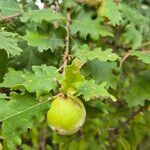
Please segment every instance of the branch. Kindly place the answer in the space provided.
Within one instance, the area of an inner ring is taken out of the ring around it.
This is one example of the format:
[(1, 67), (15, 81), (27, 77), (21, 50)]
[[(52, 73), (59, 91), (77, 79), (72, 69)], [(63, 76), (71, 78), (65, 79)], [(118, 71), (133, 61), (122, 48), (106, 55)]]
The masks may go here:
[(114, 2), (118, 5), (120, 2), (120, 0), (114, 0)]
[(125, 54), (121, 60), (120, 63), (119, 67), (121, 68), (125, 60), (131, 55), (130, 52), (129, 52), (125, 53)]
[(59, 68), (63, 68), (63, 75), (65, 73), (65, 69), (67, 65), (69, 59), (69, 55), (70, 41), (70, 30), (71, 16), (71, 10), (67, 10), (67, 14), (66, 19), (67, 23), (66, 24), (66, 29), (67, 35), (65, 41), (65, 51), (63, 59), (64, 63), (63, 63), (62, 67)]
[(150, 46), (150, 41), (144, 43), (138, 48), (144, 48), (142, 47)]
[(46, 148), (46, 134), (47, 130), (45, 126), (44, 126), (42, 130), (40, 131), (39, 136), (39, 149), (41, 150), (45, 150)]
[[(121, 68), (125, 60), (130, 56), (131, 56), (130, 52), (126, 52), (128, 53), (125, 53), (122, 59), (121, 59), (119, 67)], [(150, 45), (150, 41), (149, 41), (145, 43), (144, 43), (138, 48), (136, 49), (142, 49), (142, 48)], [(149, 50), (145, 51), (142, 52), (148, 52), (149, 54)]]
[(21, 12), (7, 16), (0, 16), (0, 22), (5, 21), (10, 21), (12, 18), (21, 16), (22, 14), (22, 12)]

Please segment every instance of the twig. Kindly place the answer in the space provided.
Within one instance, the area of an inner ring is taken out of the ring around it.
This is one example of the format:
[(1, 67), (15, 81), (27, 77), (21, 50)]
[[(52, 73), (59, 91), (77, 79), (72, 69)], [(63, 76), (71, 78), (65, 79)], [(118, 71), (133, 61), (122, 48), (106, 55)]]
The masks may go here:
[(120, 0), (114, 0), (114, 2), (118, 5), (120, 2)]
[(121, 68), (125, 60), (131, 55), (130, 52), (129, 52), (125, 53), (125, 54), (121, 60), (120, 63), (119, 67)]
[(147, 46), (150, 45), (150, 41), (144, 43), (138, 48), (142, 48)]
[[(125, 53), (122, 59), (121, 59), (119, 67), (121, 68), (125, 60), (130, 56), (132, 55), (130, 54), (132, 53), (128, 52), (126, 53)], [(145, 43), (144, 43), (138, 48), (136, 49), (142, 49), (142, 48), (147, 46), (150, 45), (150, 41)], [(149, 50), (145, 51), (142, 52), (145, 52), (149, 53)]]
[[(125, 60), (130, 56), (132, 55), (130, 54), (132, 53), (128, 52), (126, 53), (125, 53), (122, 59), (121, 59), (119, 67), (121, 68)], [(142, 49), (142, 48), (150, 45), (150, 41), (149, 41), (145, 43), (144, 43), (138, 48), (136, 49)], [(149, 53), (149, 50), (145, 51), (142, 52), (145, 52)]]
[(13, 18), (16, 17), (20, 17), (18, 16), (22, 15), (22, 12), (17, 13), (12, 15), (6, 16), (0, 16), (0, 22), (6, 20), (4, 21), (9, 21)]
[(65, 44), (65, 51), (63, 59), (64, 62), (62, 66), (63, 66), (63, 75), (65, 73), (65, 69), (67, 65), (69, 57), (69, 53), (70, 43), (70, 30), (71, 16), (71, 10), (67, 10), (67, 15), (66, 19), (67, 23), (66, 24), (66, 29), (67, 35), (65, 41), (66, 39)]
[(39, 149), (41, 150), (45, 150), (46, 148), (46, 127), (45, 127), (40, 131), (39, 138)]

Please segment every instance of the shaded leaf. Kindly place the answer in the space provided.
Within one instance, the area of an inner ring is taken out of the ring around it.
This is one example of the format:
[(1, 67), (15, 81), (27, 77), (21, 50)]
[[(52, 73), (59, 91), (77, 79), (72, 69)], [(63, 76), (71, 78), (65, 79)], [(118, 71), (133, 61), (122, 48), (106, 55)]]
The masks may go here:
[[(93, 111), (96, 111), (97, 115), (99, 111), (99, 113), (103, 114), (101, 113), (106, 114), (110, 113), (108, 111), (108, 109), (106, 105), (106, 104), (101, 101), (97, 100), (93, 101), (89, 101), (89, 106), (91, 106), (90, 108), (91, 110), (91, 107), (95, 110)], [(90, 110), (88, 111), (90, 112)], [(97, 111), (98, 111), (98, 112), (97, 112)]]
[(133, 8), (128, 5), (124, 3), (121, 3), (120, 8), (122, 12), (123, 17), (133, 25), (135, 26), (136, 25), (142, 25), (142, 26), (146, 24), (150, 23), (150, 21), (147, 17), (143, 15), (138, 11), (134, 8)]
[(2, 80), (4, 75), (7, 68), (6, 65), (7, 67), (8, 59), (7, 52), (4, 50), (0, 50), (0, 83)]
[(89, 62), (87, 63), (83, 69), (83, 74), (84, 72), (85, 76), (89, 76), (97, 82), (95, 83), (107, 82), (107, 86), (108, 85), (114, 89), (116, 89), (117, 83), (119, 78), (120, 77), (116, 75), (112, 72), (114, 71), (118, 72), (119, 70), (118, 66), (117, 68), (117, 63), (115, 62), (101, 62), (97, 60), (93, 60), (95, 61)]
[(69, 143), (68, 150), (79, 150), (79, 146), (77, 142), (72, 141), (72, 142)]
[(124, 150), (131, 150), (129, 142), (123, 137), (118, 137), (120, 138), (116, 140), (122, 145), (122, 146)]
[(127, 102), (130, 108), (132, 106), (136, 106), (140, 105), (143, 106), (146, 99), (149, 100), (150, 100), (150, 83), (149, 85), (150, 81), (150, 71), (145, 71), (143, 72), (132, 81), (130, 85), (126, 88), (125, 95), (125, 99)]
[(12, 66), (14, 69), (19, 70), (26, 68), (27, 69), (31, 69), (33, 65), (41, 65), (47, 63), (49, 61), (55, 61), (51, 59), (51, 57), (55, 59), (55, 57), (53, 57), (53, 55), (49, 52), (51, 51), (46, 51), (42, 53), (38, 51), (38, 49), (32, 47), (28, 47), (25, 43), (20, 46), (25, 49), (23, 51), (19, 56), (12, 57), (14, 58), (9, 61), (9, 66)]

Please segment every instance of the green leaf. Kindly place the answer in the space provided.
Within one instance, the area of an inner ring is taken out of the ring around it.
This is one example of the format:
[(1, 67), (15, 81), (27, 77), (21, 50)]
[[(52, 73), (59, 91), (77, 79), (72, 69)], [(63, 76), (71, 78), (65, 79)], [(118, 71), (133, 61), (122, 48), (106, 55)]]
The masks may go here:
[[(109, 114), (108, 109), (106, 105), (106, 104), (101, 101), (97, 100), (93, 101), (89, 101), (88, 105), (89, 105), (91, 110), (92, 110), (91, 108), (91, 106), (98, 115), (98, 112), (102, 114), (102, 113), (105, 114)], [(87, 107), (89, 106), (87, 106), (86, 109), (89, 109)], [(90, 113), (90, 110), (89, 111)]]
[(89, 149), (92, 150), (100, 150), (101, 149), (99, 144), (96, 140), (92, 139), (89, 141)]
[(119, 79), (119, 76), (116, 75), (112, 72), (114, 71), (118, 72), (119, 70), (118, 66), (117, 68), (117, 63), (115, 62), (101, 62), (97, 60), (93, 60), (95, 61), (89, 62), (85, 65), (83, 69), (83, 73), (86, 74), (83, 76), (89, 76), (97, 82), (95, 83), (107, 82), (107, 85), (113, 88), (114, 89), (116, 89), (117, 83)]
[(79, 146), (77, 142), (72, 141), (72, 142), (69, 143), (69, 145), (68, 150), (79, 150)]
[[(32, 93), (35, 92), (37, 95), (37, 97), (44, 94), (48, 94), (50, 90), (55, 89), (57, 85), (57, 80), (60, 80), (61, 78), (60, 73), (59, 75), (58, 71), (55, 67), (51, 66), (41, 65), (43, 66), (33, 66), (32, 68), (33, 72), (25, 71), (16, 71), (12, 69), (9, 69), (9, 71), (6, 75), (4, 79), (4, 82), (0, 84), (0, 87), (9, 87), (13, 89), (18, 89), (22, 87), (25, 87), (28, 91)], [(13, 81), (12, 79), (13, 76)]]
[(0, 17), (9, 16), (15, 14), (16, 14), (22, 11), (20, 5), (19, 7), (19, 3), (15, 0), (1, 0), (0, 3)]
[(117, 4), (112, 0), (104, 0), (104, 1), (100, 7), (99, 7), (98, 11), (98, 15), (106, 17), (109, 19), (113, 26), (118, 25), (119, 25), (122, 19), (121, 17), (121, 13), (119, 11), (119, 6), (117, 6)]
[(46, 51), (42, 53), (38, 51), (38, 49), (32, 47), (28, 47), (26, 43), (22, 42), (24, 43), (21, 43), (21, 46), (23, 50), (23, 52), (18, 56), (12, 57), (14, 58), (9, 61), (9, 65), (13, 67), (14, 69), (21, 70), (25, 68), (27, 69), (31, 69), (33, 65), (39, 65), (44, 64), (48, 62), (54, 62), (55, 58), (53, 53), (52, 55), (50, 51)]
[(110, 61), (114, 61), (118, 59), (119, 58), (117, 54), (113, 53), (112, 54), (112, 49), (107, 49), (104, 51), (101, 50), (101, 48), (96, 48), (92, 50), (89, 49), (88, 44), (87, 46), (86, 44), (81, 46), (75, 45), (72, 49), (72, 53), (73, 51), (74, 56), (78, 58), (85, 63), (89, 60), (91, 61), (97, 58), (100, 61), (105, 61), (109, 60)]
[(65, 9), (69, 8), (73, 8), (77, 7), (77, 3), (73, 0), (63, 0), (63, 3), (62, 4)]
[(61, 14), (63, 13), (60, 13), (56, 12), (51, 9), (45, 9), (41, 10), (32, 10), (28, 12), (25, 12), (22, 17), (21, 20), (23, 22), (32, 21), (38, 23), (42, 23), (43, 20), (45, 20), (49, 22), (52, 22), (58, 20), (65, 20), (65, 17)]
[(80, 69), (83, 64), (82, 62), (77, 59), (75, 59), (72, 64), (67, 66), (65, 69), (65, 73), (63, 78), (62, 83), (61, 91), (66, 94), (69, 95), (70, 95), (74, 94), (77, 90), (78, 87), (83, 83), (84, 79), (84, 78), (80, 73)]
[(98, 85), (99, 84), (96, 84), (94, 80), (87, 80), (80, 86), (79, 87), (77, 93), (77, 95), (83, 95), (83, 98), (87, 101), (89, 101), (91, 99), (95, 99), (101, 97), (105, 99), (108, 98), (110, 98), (114, 101), (118, 100), (113, 96), (114, 95), (109, 94), (107, 90), (105, 89), (106, 83), (107, 82), (104, 82)]
[(78, 150), (86, 150), (87, 148), (87, 144), (84, 138), (82, 138), (79, 142), (79, 146)]
[(17, 36), (16, 38), (17, 34), (10, 32), (6, 32), (2, 31), (4, 32), (0, 32), (0, 51), (1, 53), (1, 49), (7, 50), (6, 51), (9, 57), (9, 55), (12, 55), (13, 56), (21, 54), (19, 53), (23, 51), (22, 50), (20, 47), (18, 47), (17, 41), (18, 43), (18, 39)]
[(113, 36), (112, 33), (110, 33), (107, 27), (102, 25), (101, 25), (100, 21), (101, 23), (101, 17), (97, 17), (96, 19), (92, 19), (93, 13), (94, 12), (89, 11), (81, 10), (78, 14), (74, 19), (72, 19), (71, 32), (73, 35), (77, 34), (79, 31), (79, 36), (85, 40), (86, 40), (87, 36), (87, 35), (91, 35), (89, 36), (94, 40), (98, 40), (98, 39), (100, 35), (104, 37), (107, 36)]
[(0, 70), (2, 68), (6, 65), (7, 59), (7, 55), (6, 51), (2, 50), (0, 52)]
[(53, 51), (58, 48), (60, 47), (64, 47), (64, 40), (60, 38), (58, 38), (56, 34), (54, 33), (56, 32), (52, 32), (49, 34), (46, 33), (45, 35), (44, 33), (32, 32), (27, 30), (26, 32), (28, 33), (24, 36), (22, 38), (27, 41), (29, 46), (38, 47), (38, 50), (41, 52), (45, 51), (43, 50), (48, 50), (49, 48)]
[(6, 94), (1, 94), (0, 92), (0, 99), (2, 99), (7, 98)]
[(145, 16), (140, 13), (141, 12), (135, 9), (136, 8), (131, 7), (128, 5), (124, 3), (121, 3), (120, 8), (122, 12), (123, 17), (127, 20), (128, 23), (128, 20), (131, 24), (135, 26), (136, 25), (142, 25), (142, 26), (146, 24), (150, 23), (150, 19), (149, 21), (148, 17)]
[(130, 25), (126, 27), (126, 29), (125, 33), (122, 34), (121, 39), (120, 37), (121, 43), (122, 41), (124, 45), (130, 46), (134, 49), (138, 48), (141, 44), (142, 40), (142, 35), (141, 34), (134, 26)]
[(116, 140), (122, 145), (122, 146), (124, 150), (131, 150), (129, 142), (123, 137), (118, 137), (120, 138)]
[(63, 143), (68, 143), (69, 139), (67, 136), (59, 136), (58, 134), (54, 133), (53, 134), (53, 142), (54, 144)]
[(148, 53), (141, 51), (131, 51), (131, 55), (134, 56), (138, 57), (138, 59), (143, 61), (145, 63), (150, 64), (150, 53)]
[(48, 67), (49, 66), (41, 65), (43, 66), (38, 67), (40, 66), (33, 66), (32, 69), (34, 73), (35, 74), (27, 73), (26, 71), (25, 78), (24, 76), (25, 82), (23, 84), (26, 89), (30, 92), (35, 92), (38, 94), (36, 95), (48, 94), (50, 90), (55, 89), (57, 84), (57, 83), (61, 78), (60, 74), (58, 72), (57, 68), (56, 68), (52, 66)]
[(9, 147), (13, 149), (14, 145), (20, 145), (21, 143), (21, 134), (27, 131), (27, 129), (32, 127), (36, 117), (39, 121), (42, 121), (44, 119), (44, 115), (43, 112), (49, 108), (49, 101), (38, 102), (35, 98), (28, 94), (22, 95), (12, 94), (10, 98), (12, 100), (8, 101), (0, 99), (0, 107), (1, 105), (0, 114), (0, 121), (4, 122), (3, 123), (2, 127), (3, 131), (2, 133), (5, 139), (5, 141), (7, 141)]
[[(0, 83), (0, 87), (12, 87), (10, 88), (17, 87), (20, 83), (21, 85), (24, 81), (25, 80), (21, 77), (25, 74), (21, 71), (15, 71), (14, 69), (10, 68), (8, 72), (5, 76), (4, 78), (4, 82), (2, 83)], [(13, 76), (13, 81), (12, 79)]]
[(127, 102), (130, 108), (132, 106), (137, 106), (139, 105), (144, 106), (145, 99), (150, 100), (150, 83), (149, 85), (150, 81), (150, 71), (145, 71), (143, 72), (138, 76), (134, 79), (133, 80), (130, 85), (126, 88), (125, 93), (125, 99)]

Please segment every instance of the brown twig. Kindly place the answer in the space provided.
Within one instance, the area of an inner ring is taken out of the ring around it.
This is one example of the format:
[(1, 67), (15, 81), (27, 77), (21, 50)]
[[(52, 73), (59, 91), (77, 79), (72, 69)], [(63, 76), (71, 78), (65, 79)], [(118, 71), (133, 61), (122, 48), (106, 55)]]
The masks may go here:
[(12, 18), (21, 16), (22, 14), (22, 12), (17, 13), (12, 15), (6, 16), (0, 16), (0, 22), (5, 21), (10, 21)]
[(65, 41), (65, 50), (63, 59), (64, 63), (63, 63), (62, 67), (59, 68), (63, 68), (63, 75), (65, 73), (65, 69), (67, 65), (69, 59), (69, 55), (70, 43), (70, 30), (71, 16), (71, 10), (67, 10), (67, 14), (66, 19), (67, 23), (66, 21), (66, 29), (67, 35)]
[[(121, 59), (119, 67), (121, 68), (125, 60), (130, 56), (131, 56), (131, 54), (128, 50), (128, 52), (124, 54), (123, 58)], [(145, 43), (144, 43), (138, 48), (136, 49), (142, 49), (142, 48), (150, 45), (150, 41), (149, 41)], [(144, 52), (147, 53), (145, 52), (149, 53), (149, 50), (145, 51), (142, 52)]]
[(126, 52), (128, 53), (125, 53), (122, 59), (121, 59), (119, 67), (121, 68), (125, 60), (131, 55), (130, 52)]
[(150, 41), (144, 43), (138, 48), (144, 48), (142, 47), (150, 46)]
[(39, 149), (41, 150), (45, 150), (46, 148), (46, 127), (45, 127), (40, 131), (39, 138)]
[(120, 0), (114, 0), (114, 2), (118, 5), (120, 2)]

